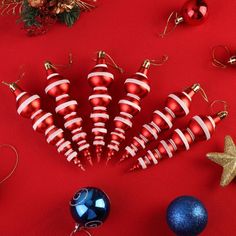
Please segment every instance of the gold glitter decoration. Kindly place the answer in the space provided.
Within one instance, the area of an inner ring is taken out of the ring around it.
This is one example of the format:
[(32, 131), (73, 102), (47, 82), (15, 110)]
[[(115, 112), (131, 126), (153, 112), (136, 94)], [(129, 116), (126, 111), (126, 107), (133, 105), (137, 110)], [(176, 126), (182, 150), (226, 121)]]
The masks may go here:
[(225, 141), (224, 152), (222, 153), (215, 152), (207, 154), (207, 157), (214, 162), (222, 166), (223, 167), (223, 171), (220, 184), (222, 186), (227, 186), (236, 176), (236, 147), (234, 143), (232, 138), (230, 136), (226, 136), (225, 139)]

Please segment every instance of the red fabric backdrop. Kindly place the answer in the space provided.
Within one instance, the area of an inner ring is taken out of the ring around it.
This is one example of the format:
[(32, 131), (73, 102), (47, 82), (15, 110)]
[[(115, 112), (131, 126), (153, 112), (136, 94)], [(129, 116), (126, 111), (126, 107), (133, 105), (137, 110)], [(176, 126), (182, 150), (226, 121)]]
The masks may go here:
[[(219, 184), (222, 168), (206, 159), (206, 153), (212, 151), (223, 151), (224, 136), (230, 134), (236, 140), (235, 117), (236, 119), (235, 101), (236, 75), (235, 68), (225, 70), (216, 68), (211, 65), (211, 49), (214, 45), (225, 44), (236, 50), (235, 33), (235, 14), (236, 2), (232, 0), (209, 1), (210, 16), (207, 22), (197, 27), (182, 26), (162, 41), (157, 35), (163, 28), (168, 14), (174, 9), (180, 8), (184, 1), (139, 0), (133, 1), (121, 0), (117, 1), (99, 0), (99, 7), (90, 13), (82, 15), (80, 20), (71, 29), (57, 23), (46, 35), (31, 38), (26, 36), (15, 22), (16, 17), (8, 16), (1, 17), (0, 22), (1, 35), (0, 39), (1, 55), (0, 71), (2, 80), (13, 81), (18, 78), (19, 68), (23, 64), (26, 75), (20, 85), (31, 93), (37, 93), (42, 96), (44, 107), (53, 112), (52, 101), (43, 93), (46, 80), (43, 63), (47, 58), (56, 63), (65, 63), (69, 50), (74, 54), (74, 65), (69, 70), (60, 71), (71, 80), (73, 97), (78, 99), (81, 113), (85, 121), (85, 128), (89, 132), (91, 128), (89, 117), (91, 109), (87, 99), (91, 91), (86, 76), (94, 64), (93, 59), (96, 51), (102, 49), (110, 53), (126, 71), (122, 76), (115, 72), (116, 78), (112, 88), (113, 101), (109, 110), (112, 119), (117, 112), (117, 102), (124, 93), (123, 84), (125, 78), (137, 70), (144, 58), (157, 58), (164, 54), (169, 55), (169, 61), (163, 66), (150, 69), (151, 94), (142, 102), (143, 108), (142, 113), (135, 118), (134, 127), (128, 134), (127, 142), (140, 128), (143, 123), (149, 120), (154, 109), (163, 106), (166, 96), (171, 92), (178, 91), (196, 82), (203, 86), (211, 100), (222, 99), (228, 101), (230, 115), (218, 128), (212, 140), (193, 146), (189, 152), (180, 153), (173, 159), (164, 161), (154, 168), (139, 173), (129, 174), (125, 172), (132, 162), (128, 162), (121, 166), (113, 164), (109, 167), (102, 165), (91, 168), (84, 173), (70, 165), (58, 154), (54, 148), (46, 144), (43, 137), (33, 131), (29, 120), (20, 118), (15, 112), (15, 100), (7, 88), (2, 86), (0, 94), (0, 132), (0, 143), (10, 143), (16, 147), (20, 156), (20, 163), (13, 177), (0, 186), (1, 191), (0, 202), (0, 235), (54, 235), (61, 236), (68, 235), (74, 224), (68, 209), (68, 203), (75, 191), (84, 186), (95, 186), (103, 189), (111, 197), (112, 207), (110, 217), (102, 227), (93, 231), (95, 235), (134, 235), (138, 236), (149, 235), (173, 235), (167, 226), (165, 218), (166, 208), (171, 200), (180, 195), (194, 195), (205, 203), (209, 213), (209, 224), (202, 235), (224, 235), (231, 236), (235, 235), (236, 205), (235, 197), (236, 191), (235, 181), (224, 189)], [(193, 114), (208, 114), (211, 110), (198, 94), (194, 99), (190, 116), (176, 123), (176, 127), (182, 127)], [(14, 157), (10, 151), (1, 149), (0, 177), (4, 176), (13, 163)]]

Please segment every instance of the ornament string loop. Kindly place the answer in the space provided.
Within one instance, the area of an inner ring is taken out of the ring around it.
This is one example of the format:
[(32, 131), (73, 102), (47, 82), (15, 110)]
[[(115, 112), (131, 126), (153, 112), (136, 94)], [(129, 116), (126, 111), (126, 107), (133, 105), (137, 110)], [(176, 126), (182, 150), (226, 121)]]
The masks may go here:
[(67, 64), (59, 64), (51, 63), (50, 61), (46, 61), (45, 63), (45, 67), (47, 65), (55, 69), (57, 69), (59, 67), (63, 68), (67, 68), (71, 67), (71, 66), (73, 63), (73, 54), (70, 52), (68, 55), (68, 60)]
[(215, 113), (213, 108), (214, 108), (215, 105), (220, 103), (223, 104), (224, 109), (222, 110), (224, 111), (220, 110), (223, 112), (227, 112), (228, 114), (228, 105), (226, 101), (222, 100), (214, 100), (213, 103), (212, 101), (210, 105), (212, 113)]
[(164, 55), (158, 60), (153, 59), (149, 60), (151, 65), (157, 66), (161, 66), (165, 64), (168, 60), (169, 59), (168, 55)]
[(1, 143), (0, 148), (6, 147), (9, 148), (15, 152), (15, 154), (16, 158), (15, 163), (12, 169), (7, 176), (3, 178), (0, 182), (0, 184), (1, 184), (11, 177), (15, 171), (18, 165), (19, 160), (19, 156), (17, 151), (15, 147), (9, 144), (2, 144)]
[[(219, 46), (215, 46), (212, 50), (212, 65), (219, 68), (226, 68), (227, 66), (227, 64), (232, 64), (236, 61), (231, 60), (234, 58), (229, 56), (231, 56), (231, 52), (229, 48), (227, 46), (221, 45), (217, 45)], [(216, 53), (217, 49), (221, 49), (219, 48), (223, 49), (230, 58), (229, 59), (227, 62), (224, 62), (217, 58)]]
[(173, 11), (169, 16), (166, 22), (165, 28), (164, 28), (163, 32), (159, 34), (161, 38), (163, 38), (167, 35), (174, 31), (178, 25), (179, 24), (183, 21), (183, 18), (177, 14), (179, 13), (175, 11)]
[(82, 227), (78, 224), (76, 224), (74, 229), (70, 234), (70, 236), (72, 236), (81, 231), (85, 232), (88, 236), (92, 236), (92, 234), (83, 227)]
[(209, 100), (206, 93), (202, 87), (200, 87), (200, 91), (199, 89), (201, 95), (205, 101), (209, 103)]

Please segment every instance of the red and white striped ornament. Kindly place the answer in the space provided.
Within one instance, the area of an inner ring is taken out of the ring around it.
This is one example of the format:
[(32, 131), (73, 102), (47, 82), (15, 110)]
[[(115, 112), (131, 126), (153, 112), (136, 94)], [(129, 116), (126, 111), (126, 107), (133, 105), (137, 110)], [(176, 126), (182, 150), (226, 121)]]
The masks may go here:
[(160, 133), (165, 131), (171, 129), (175, 120), (176, 119), (188, 115), (191, 104), (192, 98), (197, 92), (201, 89), (199, 84), (195, 84), (190, 87), (186, 89), (182, 92), (178, 92), (170, 94), (167, 99), (165, 108), (162, 110), (154, 110), (153, 115), (152, 121), (148, 123), (143, 125), (142, 129), (138, 136), (133, 137), (133, 139), (130, 145), (126, 146), (125, 151), (120, 161), (122, 161), (128, 158), (136, 156), (139, 151), (144, 149), (148, 147), (148, 146), (152, 141), (157, 140)]
[(56, 103), (55, 111), (64, 118), (64, 125), (65, 129), (69, 130), (72, 136), (72, 140), (76, 143), (78, 147), (78, 151), (82, 153), (83, 155), (89, 162), (92, 165), (91, 155), (90, 150), (90, 144), (86, 141), (87, 133), (83, 131), (82, 124), (83, 120), (78, 114), (78, 105), (77, 101), (72, 99), (69, 94), (70, 85), (70, 81), (64, 78), (57, 72), (52, 63), (46, 61), (45, 66), (47, 77), (47, 85), (45, 89), (46, 94), (47, 94), (54, 98)]
[(45, 111), (41, 109), (41, 98), (37, 95), (31, 95), (25, 91), (24, 91), (15, 83), (5, 83), (12, 91), (16, 98), (17, 113), (21, 116), (25, 118), (31, 118), (32, 122), (33, 129), (36, 131), (44, 134), (47, 141), (47, 143), (54, 145), (59, 153), (64, 155), (66, 157), (67, 161), (71, 162), (71, 161), (83, 170), (85, 170), (82, 165), (78, 157), (77, 152), (73, 150), (70, 141), (65, 140), (64, 135), (64, 131), (54, 125), (54, 119), (51, 113)]
[(151, 64), (150, 60), (145, 60), (138, 71), (131, 78), (127, 78), (124, 84), (126, 93), (127, 93), (125, 97), (119, 101), (119, 111), (120, 109), (119, 115), (114, 118), (114, 127), (115, 125), (114, 131), (111, 132), (111, 138), (110, 142), (107, 147), (108, 147), (108, 151), (107, 162), (120, 150), (120, 145), (125, 139), (125, 132), (132, 127), (132, 120), (135, 115), (141, 111), (141, 101), (150, 91), (150, 86), (148, 80), (147, 73), (149, 68)]
[[(113, 98), (108, 94), (108, 90), (114, 79), (114, 75), (109, 71), (108, 66), (106, 59), (107, 55), (110, 60), (110, 56), (103, 51), (99, 51), (97, 54), (96, 64), (89, 74), (87, 78), (89, 84), (93, 89), (92, 95), (89, 96), (89, 101), (93, 109), (90, 115), (91, 120), (92, 118), (93, 125), (92, 132), (94, 136), (93, 144), (95, 148), (96, 155), (98, 162), (100, 161), (102, 152), (105, 145), (105, 136), (107, 133), (106, 123), (109, 119), (109, 115), (107, 109), (107, 108)], [(117, 69), (117, 64), (113, 63)]]
[(137, 163), (129, 171), (134, 171), (140, 169), (146, 169), (157, 164), (161, 159), (165, 157), (172, 158), (177, 151), (185, 150), (189, 150), (191, 145), (196, 142), (205, 140), (209, 140), (214, 132), (217, 124), (228, 115), (228, 111), (223, 111), (217, 113), (213, 115), (205, 116), (194, 116), (189, 122), (186, 128), (181, 130), (176, 128), (170, 138), (165, 140), (161, 140), (155, 149), (151, 150), (148, 150), (145, 156), (138, 158)]

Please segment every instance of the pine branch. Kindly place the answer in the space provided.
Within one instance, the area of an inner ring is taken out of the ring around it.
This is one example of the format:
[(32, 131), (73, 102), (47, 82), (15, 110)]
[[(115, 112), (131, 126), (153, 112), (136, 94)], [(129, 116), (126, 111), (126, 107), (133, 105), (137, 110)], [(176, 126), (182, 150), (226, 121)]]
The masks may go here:
[(71, 27), (79, 17), (80, 15), (81, 10), (80, 9), (78, 6), (74, 6), (76, 7), (72, 8), (70, 12), (66, 12), (66, 11), (62, 13), (58, 14), (58, 18), (61, 22), (65, 23), (68, 27)]

